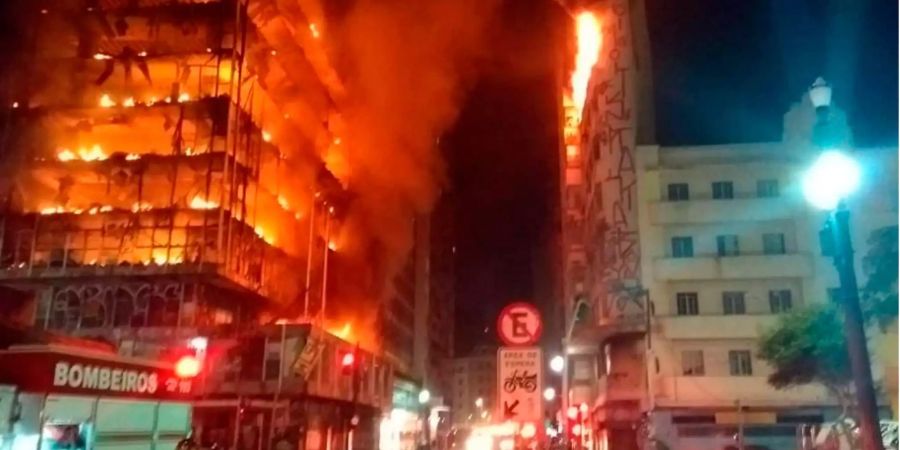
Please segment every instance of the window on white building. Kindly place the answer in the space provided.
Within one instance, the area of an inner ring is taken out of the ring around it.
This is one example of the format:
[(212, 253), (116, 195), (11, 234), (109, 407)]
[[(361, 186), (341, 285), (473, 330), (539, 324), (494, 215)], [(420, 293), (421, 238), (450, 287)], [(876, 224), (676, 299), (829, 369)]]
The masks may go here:
[(669, 201), (684, 201), (689, 200), (689, 188), (687, 183), (670, 183), (667, 187), (667, 196)]
[(718, 181), (712, 183), (712, 187), (713, 199), (734, 199), (733, 182), (727, 181)]
[(790, 290), (784, 289), (786, 290), (769, 290), (769, 297), (770, 311), (774, 314), (782, 313), (790, 311), (792, 308), (792, 295)]
[(728, 291), (722, 293), (722, 297), (723, 313), (726, 315), (737, 315), (746, 314), (745, 301), (745, 293), (738, 291)]
[(717, 248), (718, 256), (736, 256), (739, 254), (738, 237), (737, 235), (721, 235), (717, 237)]
[(678, 315), (699, 315), (698, 294), (695, 292), (682, 292), (676, 294), (676, 307)]
[(779, 196), (779, 185), (777, 180), (771, 179), (764, 180), (757, 180), (757, 196), (763, 198), (775, 197)]
[(752, 375), (752, 367), (751, 352), (747, 350), (733, 350), (729, 352), (729, 366), (730, 374), (734, 376), (747, 376)]
[(671, 238), (672, 252), (672, 257), (678, 258), (693, 257), (694, 254), (693, 249), (693, 241), (692, 237), (686, 237), (680, 236)]
[(784, 233), (765, 233), (763, 236), (763, 248), (764, 254), (774, 255), (775, 254), (786, 254)]
[(682, 375), (689, 376), (701, 376), (705, 374), (705, 370), (703, 356), (703, 352), (700, 350), (687, 350), (681, 352), (682, 368)]

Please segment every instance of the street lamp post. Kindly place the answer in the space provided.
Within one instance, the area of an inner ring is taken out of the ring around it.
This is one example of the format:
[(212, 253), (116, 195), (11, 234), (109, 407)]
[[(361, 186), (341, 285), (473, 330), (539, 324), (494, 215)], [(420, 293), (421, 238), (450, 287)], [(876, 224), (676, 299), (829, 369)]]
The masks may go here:
[[(873, 386), (870, 362), (866, 341), (863, 319), (853, 259), (853, 252), (849, 221), (850, 214), (843, 200), (859, 186), (860, 168), (852, 158), (832, 150), (826, 150), (807, 173), (803, 183), (804, 194), (815, 207), (831, 210), (821, 236), (823, 249), (833, 257), (840, 281), (840, 302), (844, 315), (844, 327), (852, 374), (859, 410), (859, 426), (861, 443), (864, 450), (884, 450), (880, 431), (875, 391)], [(814, 143), (825, 150), (830, 146), (823, 132), (827, 129), (827, 110), (831, 101), (831, 88), (819, 77), (810, 89), (809, 96), (818, 113)]]
[(429, 418), (430, 412), (429, 404), (431, 397), (430, 391), (427, 389), (422, 389), (418, 395), (418, 401), (420, 405), (422, 413), (423, 433), (423, 439), (422, 448), (430, 449), (431, 445), (430, 428)]

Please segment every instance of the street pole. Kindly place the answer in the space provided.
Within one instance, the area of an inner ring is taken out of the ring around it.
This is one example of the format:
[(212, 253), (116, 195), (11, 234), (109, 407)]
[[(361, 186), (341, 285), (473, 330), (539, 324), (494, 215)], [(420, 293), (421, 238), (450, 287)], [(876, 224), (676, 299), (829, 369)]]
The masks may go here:
[(279, 350), (279, 369), (276, 390), (273, 397), (273, 404), (271, 413), (269, 435), (269, 442), (274, 446), (274, 441), (273, 441), (276, 428), (276, 414), (279, 408), (280, 397), (283, 391), (284, 375), (284, 362), (286, 354), (286, 330), (287, 322), (283, 318), (280, 322), (281, 332)]
[(649, 420), (650, 414), (655, 408), (654, 384), (655, 362), (655, 358), (653, 354), (652, 343), (652, 327), (653, 305), (651, 301), (649, 290), (645, 289), (643, 291), (645, 302), (645, 339), (646, 343), (645, 356), (646, 372), (645, 370), (646, 380), (648, 415)]
[(359, 343), (357, 342), (354, 352), (354, 363), (351, 382), (351, 388), (352, 392), (351, 399), (351, 410), (350, 427), (348, 427), (347, 440), (347, 449), (352, 450), (353, 448), (354, 429), (360, 419), (358, 416), (358, 400), (361, 380), (360, 373), (362, 362)]
[[(563, 423), (567, 424), (569, 401), (569, 382), (568, 378), (569, 372), (569, 360), (568, 349), (569, 337), (567, 332), (567, 336), (563, 340), (563, 366), (561, 386), (562, 391), (560, 396), (561, 402), (561, 415)], [(566, 448), (570, 447), (569, 442), (571, 429), (570, 431), (567, 426), (564, 426), (564, 435), (566, 438), (567, 443)]]
[[(570, 317), (566, 314), (564, 318), (565, 334), (562, 340), (563, 364), (563, 368), (561, 386), (562, 390), (561, 395), (561, 411), (564, 418), (568, 418), (568, 409), (570, 406), (570, 400), (569, 383), (570, 369), (569, 346), (579, 311), (582, 305), (586, 306), (586, 303), (580, 297), (576, 297)], [(571, 445), (570, 430), (565, 429), (567, 448)]]
[(329, 249), (330, 239), (330, 225), (331, 207), (328, 207), (325, 212), (325, 237), (324, 244), (323, 267), (323, 272), (321, 296), (320, 314), (323, 325), (325, 322), (325, 318), (327, 302), (328, 265), (330, 248)]
[(859, 410), (859, 429), (863, 450), (883, 450), (883, 441), (881, 436), (876, 397), (872, 379), (870, 360), (867, 347), (862, 313), (853, 259), (853, 252), (849, 221), (849, 212), (842, 201), (830, 218), (835, 246), (834, 262), (840, 281), (841, 304), (845, 316), (844, 329)]
[(308, 244), (307, 249), (306, 274), (305, 280), (304, 303), (304, 319), (309, 319), (309, 311), (310, 297), (312, 261), (313, 256), (316, 208), (316, 199), (314, 198), (310, 207)]

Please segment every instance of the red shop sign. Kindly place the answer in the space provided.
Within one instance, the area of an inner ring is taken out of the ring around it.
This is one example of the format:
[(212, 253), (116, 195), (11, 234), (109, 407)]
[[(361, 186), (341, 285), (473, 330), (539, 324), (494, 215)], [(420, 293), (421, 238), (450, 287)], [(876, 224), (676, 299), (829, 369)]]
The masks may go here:
[(192, 391), (192, 380), (178, 378), (170, 365), (71, 347), (55, 346), (21, 346), (0, 352), (0, 383), (16, 385), (22, 391), (60, 393), (117, 397), (167, 399), (188, 398)]

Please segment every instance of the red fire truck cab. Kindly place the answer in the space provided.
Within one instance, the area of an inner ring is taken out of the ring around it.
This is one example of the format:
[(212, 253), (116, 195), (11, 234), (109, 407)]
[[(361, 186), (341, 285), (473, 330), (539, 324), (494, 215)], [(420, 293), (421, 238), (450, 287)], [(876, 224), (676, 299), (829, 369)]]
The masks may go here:
[(192, 408), (190, 402), (191, 380), (180, 379), (169, 365), (153, 361), (122, 357), (113, 353), (75, 347), (52, 345), (13, 346), (0, 352), (0, 450), (173, 450), (190, 432)]

